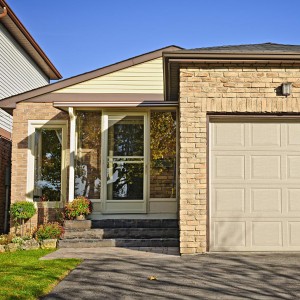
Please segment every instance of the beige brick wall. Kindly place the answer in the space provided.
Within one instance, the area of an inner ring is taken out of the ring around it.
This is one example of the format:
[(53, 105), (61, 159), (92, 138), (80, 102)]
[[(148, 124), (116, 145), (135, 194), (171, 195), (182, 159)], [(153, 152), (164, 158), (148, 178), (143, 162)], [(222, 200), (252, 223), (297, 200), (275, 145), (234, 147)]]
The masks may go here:
[[(180, 116), (180, 173), (179, 177), (180, 205), (180, 253), (185, 254), (207, 252), (208, 232), (207, 165), (207, 113), (221, 112), (226, 113), (258, 113), (262, 114), (282, 112), (291, 113), (300, 113), (300, 68), (290, 67), (278, 67), (251, 65), (211, 65), (206, 65), (195, 67), (183, 66), (180, 70)], [(285, 97), (276, 95), (276, 89), (284, 82), (293, 82), (292, 95)]]
[[(12, 167), (11, 190), (11, 202), (21, 201), (26, 199), (27, 170), (27, 160), (28, 138), (28, 120), (55, 120), (68, 119), (68, 114), (60, 110), (53, 107), (52, 103), (38, 103), (20, 102), (13, 112), (13, 123), (12, 146)], [(33, 225), (37, 224), (37, 216), (32, 219)]]

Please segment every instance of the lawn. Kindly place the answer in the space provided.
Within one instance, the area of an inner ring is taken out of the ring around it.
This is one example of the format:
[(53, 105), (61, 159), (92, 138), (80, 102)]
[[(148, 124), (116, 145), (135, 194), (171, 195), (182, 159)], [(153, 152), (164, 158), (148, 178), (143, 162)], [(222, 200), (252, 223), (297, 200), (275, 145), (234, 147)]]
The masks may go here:
[(0, 299), (10, 300), (15, 299), (24, 299), (28, 300), (32, 299), (36, 299), (50, 292), (57, 283), (61, 280), (73, 269), (81, 262), (81, 260), (75, 259), (39, 260), (39, 258), (53, 251), (50, 250), (32, 250), (30, 251), (19, 251), (12, 253), (4, 253), (0, 254)]

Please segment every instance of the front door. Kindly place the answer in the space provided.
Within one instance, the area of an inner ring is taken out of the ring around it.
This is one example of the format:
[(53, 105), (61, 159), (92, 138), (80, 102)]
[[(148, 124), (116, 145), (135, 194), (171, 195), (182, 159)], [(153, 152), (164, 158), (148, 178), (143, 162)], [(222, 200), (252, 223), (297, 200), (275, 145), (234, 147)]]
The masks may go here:
[(103, 140), (103, 176), (102, 181), (104, 185), (102, 191), (103, 207), (103, 213), (146, 213), (146, 177), (145, 167), (147, 151), (146, 142), (146, 114), (142, 113), (104, 113), (103, 118), (103, 127), (104, 131)]

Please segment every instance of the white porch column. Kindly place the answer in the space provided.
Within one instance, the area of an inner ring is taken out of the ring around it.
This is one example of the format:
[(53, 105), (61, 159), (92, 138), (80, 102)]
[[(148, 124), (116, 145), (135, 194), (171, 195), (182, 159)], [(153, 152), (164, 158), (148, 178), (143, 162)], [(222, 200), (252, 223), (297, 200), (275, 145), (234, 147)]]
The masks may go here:
[(75, 179), (75, 154), (76, 148), (75, 150), (76, 144), (76, 118), (73, 107), (69, 107), (68, 109), (70, 118), (70, 155), (69, 174), (69, 202), (73, 201), (74, 197)]

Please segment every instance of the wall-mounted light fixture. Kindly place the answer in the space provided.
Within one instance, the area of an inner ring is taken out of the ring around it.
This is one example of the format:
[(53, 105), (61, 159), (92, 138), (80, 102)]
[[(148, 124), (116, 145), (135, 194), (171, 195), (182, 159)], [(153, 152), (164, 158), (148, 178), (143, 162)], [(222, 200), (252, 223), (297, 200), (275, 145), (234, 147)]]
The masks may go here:
[(286, 83), (282, 83), (282, 95), (287, 97), (288, 96), (291, 94), (292, 88), (292, 83), (290, 82), (284, 82)]

